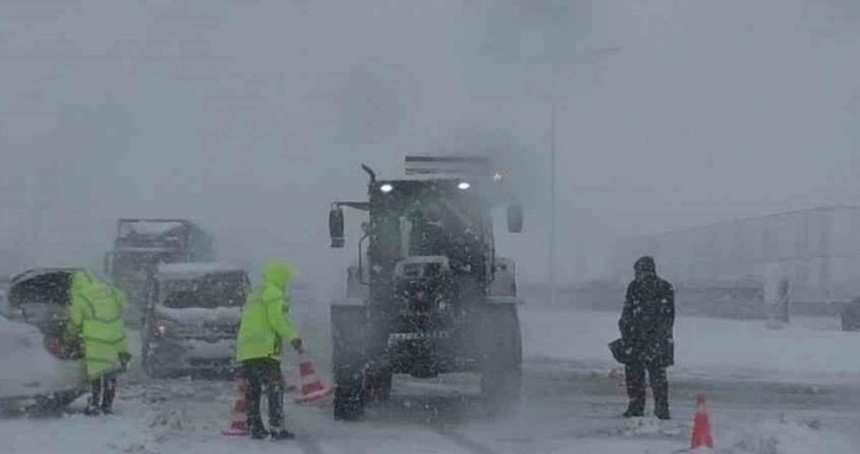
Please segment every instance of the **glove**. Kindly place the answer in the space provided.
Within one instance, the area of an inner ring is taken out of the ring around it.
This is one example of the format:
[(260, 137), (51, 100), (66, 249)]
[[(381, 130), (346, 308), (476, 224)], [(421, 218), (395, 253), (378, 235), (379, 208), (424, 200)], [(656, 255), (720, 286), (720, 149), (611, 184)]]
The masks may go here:
[(296, 338), (291, 341), (291, 346), (299, 353), (303, 353), (303, 343), (301, 339), (300, 338)]
[(129, 363), (132, 357), (128, 352), (122, 352), (117, 356), (119, 356), (119, 360), (120, 360), (123, 371), (127, 370), (128, 363)]

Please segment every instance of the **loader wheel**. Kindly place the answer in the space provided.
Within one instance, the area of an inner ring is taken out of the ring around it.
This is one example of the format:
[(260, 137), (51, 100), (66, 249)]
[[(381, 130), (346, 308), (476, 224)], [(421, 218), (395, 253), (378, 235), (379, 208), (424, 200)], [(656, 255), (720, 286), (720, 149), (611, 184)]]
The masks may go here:
[(361, 306), (336, 306), (331, 307), (331, 320), (333, 352), (332, 356), (334, 379), (336, 387), (334, 395), (334, 419), (342, 421), (353, 421), (359, 419), (364, 414), (365, 400), (365, 368), (366, 364), (364, 348), (365, 308)]
[(366, 373), (365, 384), (366, 400), (369, 402), (384, 402), (390, 399), (393, 377), (391, 369), (387, 367), (379, 367), (377, 368), (369, 368)]
[(355, 421), (359, 419), (364, 415), (365, 400), (364, 383), (360, 376), (337, 383), (334, 395), (334, 419), (340, 421)]
[(522, 380), (522, 359), (521, 336), (515, 305), (489, 305), (482, 314), (481, 343), (482, 354), (481, 375), (481, 392), (487, 406), (491, 413), (498, 414), (506, 413), (515, 408), (519, 404)]

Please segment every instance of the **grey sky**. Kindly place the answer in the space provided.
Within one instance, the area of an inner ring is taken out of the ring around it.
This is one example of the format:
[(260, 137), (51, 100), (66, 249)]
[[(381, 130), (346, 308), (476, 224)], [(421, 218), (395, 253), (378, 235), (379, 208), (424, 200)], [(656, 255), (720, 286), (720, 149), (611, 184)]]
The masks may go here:
[[(514, 0), (408, 2), (294, 1), (5, 1), (0, 9), (0, 149), (5, 162), (0, 171), (0, 250), (26, 264), (83, 262), (98, 267), (118, 216), (185, 216), (201, 220), (218, 234), (222, 252), (230, 259), (282, 256), (314, 279), (341, 277), (342, 266), (355, 255), (353, 240), (345, 251), (327, 250), (326, 203), (335, 198), (361, 198), (366, 178), (357, 166), (364, 161), (386, 175), (399, 174), (405, 152), (430, 152), (465, 134), (492, 143), (505, 136), (527, 148), (527, 166), (517, 166), (536, 182), (523, 188), (533, 200), (524, 236), (499, 238), (503, 250), (518, 259), (524, 279), (538, 279), (545, 273), (549, 96), (559, 103), (558, 125), (561, 251), (564, 280), (572, 279), (574, 257), (588, 258), (586, 272), (597, 273), (604, 247), (613, 237), (664, 230), (730, 218), (821, 204), (858, 203), (855, 178), (860, 101), (858, 50), (860, 7), (850, 0), (600, 1), (534, 1), (526, 8)], [(347, 229), (357, 233), (358, 216)], [(40, 218), (41, 235), (32, 231)]]

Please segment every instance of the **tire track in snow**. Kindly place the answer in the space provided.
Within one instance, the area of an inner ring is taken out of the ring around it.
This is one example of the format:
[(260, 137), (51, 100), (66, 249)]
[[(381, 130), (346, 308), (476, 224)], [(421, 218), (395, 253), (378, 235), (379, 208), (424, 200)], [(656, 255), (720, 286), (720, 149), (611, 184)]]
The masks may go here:
[(303, 421), (295, 421), (293, 423), (295, 427), (296, 436), (294, 440), (304, 454), (324, 454), (324, 452), (320, 446), (318, 438), (314, 433), (308, 430), (306, 424), (303, 424)]
[(296, 437), (296, 441), (302, 451), (306, 454), (324, 454), (324, 453), (320, 446), (316, 437), (298, 434)]
[(456, 431), (450, 429), (444, 426), (437, 425), (432, 427), (431, 430), (435, 433), (451, 441), (459, 447), (464, 449), (469, 452), (475, 454), (496, 454), (496, 451), (483, 444), (476, 441)]

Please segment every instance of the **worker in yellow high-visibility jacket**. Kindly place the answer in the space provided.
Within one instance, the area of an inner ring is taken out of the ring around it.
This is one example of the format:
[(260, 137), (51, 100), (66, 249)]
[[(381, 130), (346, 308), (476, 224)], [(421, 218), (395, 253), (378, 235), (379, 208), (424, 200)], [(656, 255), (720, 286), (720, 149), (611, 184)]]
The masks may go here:
[(68, 340), (79, 339), (83, 345), (85, 366), (92, 393), (87, 408), (87, 414), (112, 413), (112, 406), (116, 391), (116, 375), (126, 367), (131, 357), (123, 317), (125, 297), (120, 291), (99, 281), (86, 271), (76, 271), (71, 277), (71, 302), (68, 322), (65, 335)]
[[(291, 439), (295, 436), (284, 428), (283, 404), (284, 382), (281, 371), (281, 360), (284, 342), (289, 342), (296, 351), (302, 352), (302, 343), (298, 330), (289, 316), (290, 300), (286, 289), (292, 279), (292, 270), (288, 265), (278, 262), (271, 262), (266, 265), (263, 284), (252, 291), (248, 297), (243, 309), (237, 341), (237, 361), (241, 364), (243, 377), (248, 383), (247, 410), (248, 425), (253, 438), (264, 438), (270, 435), (276, 439)], [(263, 385), (267, 388), (269, 415), (269, 431), (264, 428), (260, 412), (260, 403)]]

